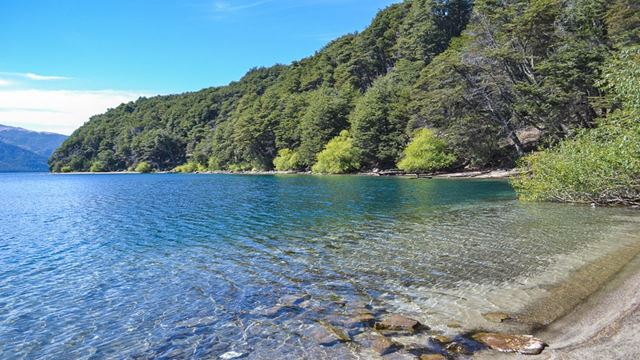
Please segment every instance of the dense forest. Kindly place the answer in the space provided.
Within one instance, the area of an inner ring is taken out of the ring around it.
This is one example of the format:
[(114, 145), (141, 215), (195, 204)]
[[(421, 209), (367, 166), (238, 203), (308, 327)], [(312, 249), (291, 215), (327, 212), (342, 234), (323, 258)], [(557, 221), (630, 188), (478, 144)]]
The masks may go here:
[(635, 0), (407, 0), (382, 10), (366, 30), (336, 39), (310, 57), (290, 64), (250, 70), (241, 80), (227, 85), (184, 94), (140, 99), (95, 116), (75, 132), (50, 159), (51, 171), (108, 171), (132, 169), (138, 166), (156, 170), (310, 170), (335, 173), (397, 168), (413, 171), (512, 166), (527, 152), (552, 147), (586, 129), (598, 128), (600, 121), (621, 106), (611, 87), (603, 83), (603, 71), (617, 55), (640, 43), (640, 3)]

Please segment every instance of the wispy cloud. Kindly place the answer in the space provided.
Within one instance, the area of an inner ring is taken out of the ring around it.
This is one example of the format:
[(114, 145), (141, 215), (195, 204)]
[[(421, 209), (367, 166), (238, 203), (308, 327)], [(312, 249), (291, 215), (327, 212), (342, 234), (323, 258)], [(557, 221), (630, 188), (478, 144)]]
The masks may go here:
[(31, 80), (40, 81), (64, 80), (70, 79), (69, 77), (59, 76), (55, 76), (41, 75), (33, 73), (24, 73), (23, 76)]
[(79, 127), (93, 115), (102, 113), (123, 103), (135, 100), (142, 96), (151, 96), (147, 93), (132, 91), (100, 90), (93, 91), (73, 90), (42, 90), (38, 89), (20, 90), (0, 90), (0, 124), (22, 127), (33, 130), (54, 132), (69, 134)]
[(13, 84), (11, 81), (4, 79), (0, 79), (0, 87), (7, 86), (9, 86)]
[(30, 72), (23, 73), (19, 72), (0, 72), (0, 75), (17, 78), (21, 78), (30, 80), (35, 81), (50, 81), (63, 80), (67, 80), (71, 79), (70, 77), (54, 75), (46, 75), (38, 74)]

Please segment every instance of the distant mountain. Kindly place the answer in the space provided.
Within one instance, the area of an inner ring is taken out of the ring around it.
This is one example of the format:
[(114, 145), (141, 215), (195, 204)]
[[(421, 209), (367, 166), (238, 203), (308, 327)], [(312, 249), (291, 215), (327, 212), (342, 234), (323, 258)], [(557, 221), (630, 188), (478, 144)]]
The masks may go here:
[(46, 132), (37, 132), (15, 127), (0, 125), (0, 172), (35, 171), (48, 171), (48, 166), (47, 162), (49, 157), (63, 142), (67, 137), (63, 135)]

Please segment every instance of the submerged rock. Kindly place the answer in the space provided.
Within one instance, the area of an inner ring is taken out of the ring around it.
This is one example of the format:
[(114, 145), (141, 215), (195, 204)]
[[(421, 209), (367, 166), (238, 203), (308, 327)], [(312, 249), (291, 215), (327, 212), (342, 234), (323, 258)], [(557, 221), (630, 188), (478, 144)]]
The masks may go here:
[(445, 348), (446, 351), (450, 353), (457, 354), (466, 355), (470, 355), (475, 351), (465, 344), (461, 342), (455, 341), (453, 341), (448, 344)]
[(441, 344), (448, 344), (454, 341), (454, 339), (448, 336), (442, 335), (435, 335), (430, 337), (437, 342)]
[(421, 323), (414, 319), (403, 316), (403, 315), (394, 314), (389, 316), (385, 317), (380, 321), (375, 323), (375, 328), (379, 330), (386, 330), (403, 331), (413, 333), (422, 329), (427, 329), (429, 328), (421, 324)]
[(446, 357), (440, 354), (423, 354), (420, 356), (420, 360), (446, 360)]
[(357, 314), (350, 318), (345, 321), (345, 325), (349, 327), (356, 327), (360, 326), (365, 327), (369, 327), (373, 326), (375, 322), (375, 318), (373, 314), (369, 312), (362, 312), (364, 313)]
[(385, 355), (393, 352), (399, 349), (398, 345), (388, 338), (382, 335), (373, 335), (373, 343), (372, 347), (377, 353), (381, 355)]
[(341, 329), (334, 326), (328, 322), (326, 321), (319, 321), (319, 324), (334, 338), (338, 341), (343, 342), (351, 342), (352, 340), (350, 336), (344, 331)]
[(271, 318), (279, 316), (282, 313), (289, 310), (292, 310), (292, 308), (280, 305), (274, 305), (274, 306), (264, 309), (254, 311), (253, 313), (257, 315)]
[(479, 333), (472, 336), (474, 340), (484, 344), (490, 348), (502, 352), (515, 352), (528, 355), (536, 355), (541, 353), (547, 345), (541, 340), (529, 335), (512, 335), (496, 333)]
[(483, 317), (489, 321), (497, 323), (501, 323), (504, 321), (512, 319), (512, 318), (509, 314), (502, 312), (490, 312), (482, 314)]
[(311, 299), (311, 295), (307, 294), (298, 294), (296, 295), (287, 295), (281, 298), (278, 304), (282, 306), (289, 307), (299, 306), (300, 305), (304, 302), (310, 299)]

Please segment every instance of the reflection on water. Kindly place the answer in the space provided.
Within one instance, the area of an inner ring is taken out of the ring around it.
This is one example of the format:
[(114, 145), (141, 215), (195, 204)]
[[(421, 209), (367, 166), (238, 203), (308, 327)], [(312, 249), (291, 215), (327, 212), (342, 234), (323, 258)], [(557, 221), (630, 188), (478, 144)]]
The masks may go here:
[[(413, 315), (439, 331), (454, 331), (448, 326), (455, 322), (464, 328), (490, 327), (480, 314), (487, 311), (520, 312), (554, 292), (550, 290), (576, 270), (610, 252), (634, 253), (640, 242), (637, 212), (621, 209), (600, 209), (552, 204), (525, 204), (517, 202), (505, 181), (422, 180), (350, 177), (182, 175), (88, 175), (2, 174), (0, 182), (0, 358), (131, 357), (142, 358), (175, 357), (211, 358), (234, 350), (253, 358), (277, 358), (285, 353), (293, 357), (352, 357), (358, 350), (345, 345), (320, 346), (313, 335), (317, 322), (347, 316), (352, 303), (367, 302), (377, 309)], [(310, 294), (303, 307), (292, 311), (268, 312), (286, 295)]]

